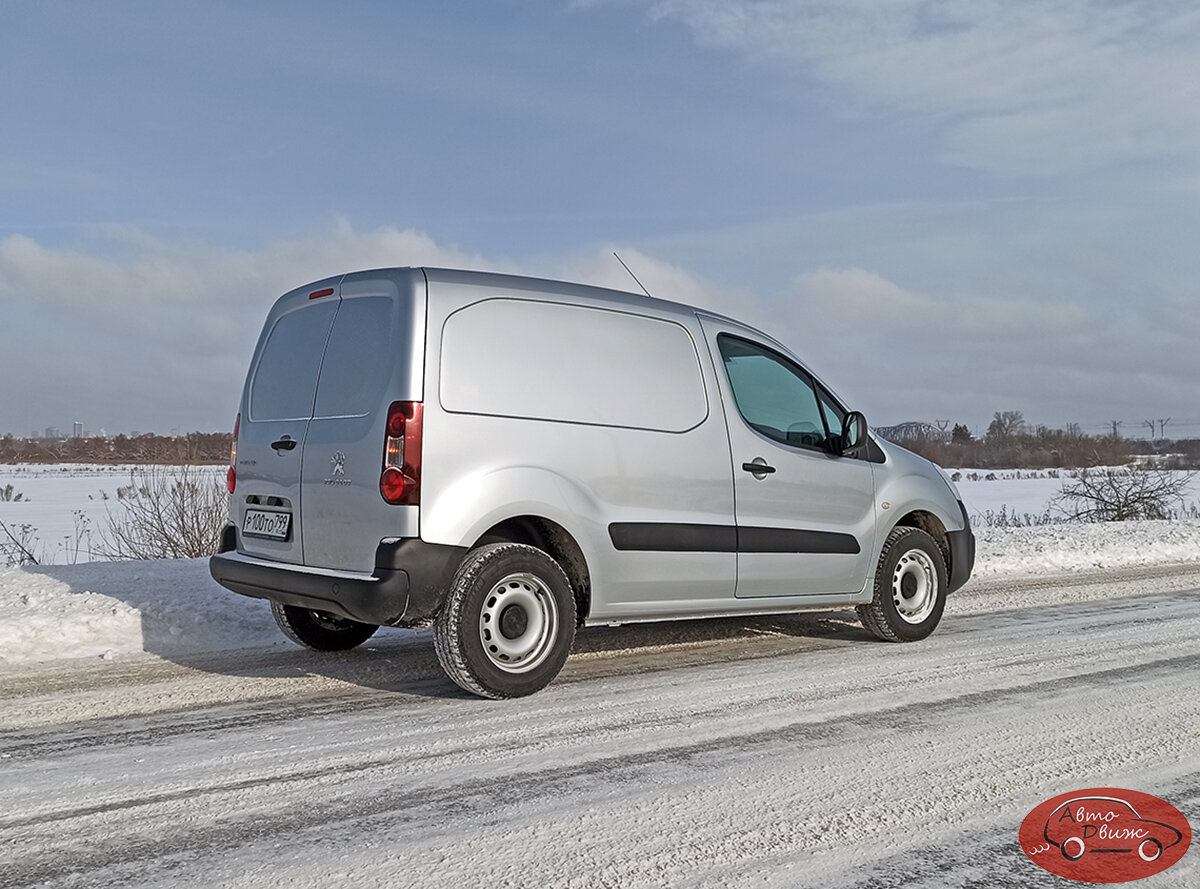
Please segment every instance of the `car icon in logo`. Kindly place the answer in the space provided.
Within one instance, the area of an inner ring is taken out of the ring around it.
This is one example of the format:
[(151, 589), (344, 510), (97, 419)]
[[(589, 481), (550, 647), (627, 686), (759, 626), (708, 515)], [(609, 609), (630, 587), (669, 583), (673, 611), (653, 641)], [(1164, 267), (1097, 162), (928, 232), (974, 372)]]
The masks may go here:
[(344, 476), (345, 472), (345, 454), (340, 451), (335, 451), (331, 458), (332, 476), (337, 477)]
[(1059, 848), (1064, 858), (1076, 862), (1089, 853), (1136, 854), (1144, 862), (1156, 861), (1166, 849), (1180, 842), (1183, 833), (1171, 825), (1142, 818), (1129, 802), (1116, 797), (1097, 797), (1077, 797), (1066, 801), (1051, 812), (1045, 823), (1044, 836), (1046, 841)]

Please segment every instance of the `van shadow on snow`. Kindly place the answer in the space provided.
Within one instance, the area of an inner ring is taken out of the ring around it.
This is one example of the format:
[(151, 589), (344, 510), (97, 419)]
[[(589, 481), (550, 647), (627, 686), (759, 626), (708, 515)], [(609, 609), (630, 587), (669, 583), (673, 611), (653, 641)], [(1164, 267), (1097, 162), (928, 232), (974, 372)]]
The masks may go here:
[[(471, 698), (444, 676), (434, 652), (431, 630), (382, 629), (359, 648), (344, 652), (319, 652), (298, 647), (286, 640), (273, 621), (268, 603), (226, 591), (210, 578), (206, 558), (182, 561), (104, 562), (25, 569), (67, 584), (73, 594), (95, 593), (129, 605), (140, 613), (142, 649), (169, 662), (203, 672), (234, 677), (285, 680), (318, 676), (379, 691), (442, 698)], [(875, 638), (860, 626), (852, 610), (781, 615), (693, 620), (579, 628), (571, 656), (555, 684), (689, 666), (704, 666), (745, 659), (821, 650), (850, 643), (867, 644)]]

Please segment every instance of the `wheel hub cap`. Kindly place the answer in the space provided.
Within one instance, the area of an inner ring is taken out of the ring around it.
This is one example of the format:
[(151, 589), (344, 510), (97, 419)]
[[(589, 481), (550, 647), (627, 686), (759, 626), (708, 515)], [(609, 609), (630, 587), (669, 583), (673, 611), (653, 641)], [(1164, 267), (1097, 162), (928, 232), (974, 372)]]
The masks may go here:
[(897, 562), (892, 579), (892, 597), (898, 616), (908, 623), (917, 624), (928, 618), (936, 605), (938, 576), (931, 558), (923, 549), (913, 549), (904, 553)]
[(507, 672), (518, 673), (534, 669), (548, 657), (558, 626), (558, 613), (552, 592), (541, 579), (529, 573), (517, 573), (506, 576), (494, 586), (485, 598), (480, 614), (479, 631), (484, 653), (493, 665)]
[(504, 638), (510, 640), (516, 639), (523, 635), (529, 624), (528, 616), (522, 607), (518, 605), (510, 605), (501, 612), (499, 620), (499, 629)]

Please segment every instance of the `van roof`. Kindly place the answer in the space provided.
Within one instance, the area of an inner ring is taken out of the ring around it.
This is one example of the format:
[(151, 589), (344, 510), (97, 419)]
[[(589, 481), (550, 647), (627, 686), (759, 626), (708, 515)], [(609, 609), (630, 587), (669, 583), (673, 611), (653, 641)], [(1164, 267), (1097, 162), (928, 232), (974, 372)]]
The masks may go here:
[(421, 267), (429, 282), (475, 286), (493, 287), (538, 293), (554, 294), (602, 300), (625, 305), (654, 308), (666, 313), (694, 313), (697, 309), (691, 306), (638, 293), (591, 285), (534, 277), (489, 272), (429, 267)]
[(421, 273), (429, 283), (482, 288), (495, 288), (506, 291), (561, 296), (580, 300), (639, 309), (649, 309), (663, 316), (702, 316), (737, 325), (750, 330), (782, 349), (787, 350), (777, 339), (741, 320), (704, 308), (634, 292), (561, 280), (485, 271), (423, 266), (363, 270), (350, 273), (342, 277), (400, 272)]

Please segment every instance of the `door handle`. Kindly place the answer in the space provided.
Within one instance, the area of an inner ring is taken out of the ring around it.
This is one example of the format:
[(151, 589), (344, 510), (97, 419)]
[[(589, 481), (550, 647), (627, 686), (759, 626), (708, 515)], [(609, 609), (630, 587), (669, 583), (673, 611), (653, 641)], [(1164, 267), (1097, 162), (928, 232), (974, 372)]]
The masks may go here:
[(753, 461), (742, 464), (742, 469), (752, 473), (756, 479), (762, 479), (768, 474), (774, 473), (776, 471), (775, 467), (768, 465), (762, 457), (756, 457)]
[(297, 440), (291, 438), (285, 435), (283, 438), (272, 443), (271, 446), (275, 451), (284, 450), (293, 450), (298, 444)]

